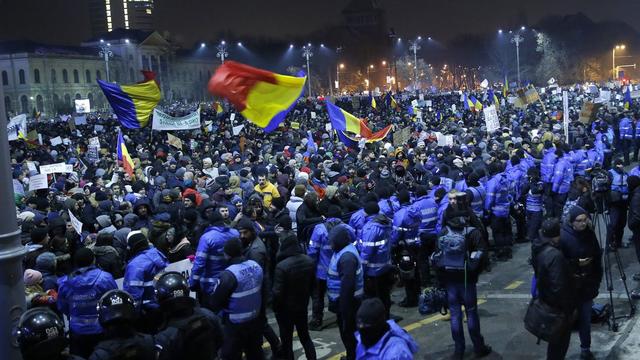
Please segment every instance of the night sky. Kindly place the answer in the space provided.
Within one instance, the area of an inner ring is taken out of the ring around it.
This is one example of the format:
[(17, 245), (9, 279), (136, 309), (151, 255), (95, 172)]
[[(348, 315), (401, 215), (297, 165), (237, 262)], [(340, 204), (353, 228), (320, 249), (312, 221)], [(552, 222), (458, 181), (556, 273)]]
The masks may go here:
[[(498, 29), (519, 26), (523, 22), (534, 24), (543, 17), (550, 15), (564, 15), (582, 12), (595, 21), (624, 21), (640, 30), (637, 17), (640, 12), (640, 1), (630, 0), (476, 0), (437, 1), (416, 0), (384, 0), (380, 2), (386, 11), (387, 25), (394, 28), (400, 36), (429, 35), (438, 40), (446, 41), (462, 33), (492, 32)], [(222, 1), (218, 0), (155, 0), (157, 30), (168, 30), (186, 46), (201, 41), (215, 41), (219, 34), (229, 31), (240, 36), (265, 36), (277, 38), (286, 38), (293, 33), (296, 37), (342, 22), (341, 11), (349, 0), (333, 0), (311, 1), (289, 0)], [(86, 0), (0, 0), (0, 39), (28, 39), (41, 42), (75, 45), (90, 37)]]

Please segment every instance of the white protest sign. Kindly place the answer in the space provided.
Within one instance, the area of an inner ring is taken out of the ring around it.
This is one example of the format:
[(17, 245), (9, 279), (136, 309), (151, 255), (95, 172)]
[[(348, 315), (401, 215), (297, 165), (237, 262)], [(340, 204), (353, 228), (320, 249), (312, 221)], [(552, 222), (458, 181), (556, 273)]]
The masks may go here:
[(29, 171), (38, 172), (36, 166), (34, 162), (27, 162), (27, 166)]
[(79, 114), (90, 113), (90, 100), (88, 99), (77, 99), (73, 102), (75, 102), (75, 112)]
[(173, 130), (187, 130), (200, 128), (200, 110), (199, 108), (195, 111), (187, 115), (179, 117), (173, 117), (155, 108), (153, 114), (152, 129), (160, 131)]
[(7, 125), (7, 133), (9, 141), (18, 140), (18, 131), (19, 131), (26, 135), (27, 131), (27, 119), (26, 114), (21, 114), (12, 118)]
[(232, 128), (233, 134), (234, 136), (238, 135), (242, 130), (244, 127), (244, 125), (237, 125), (239, 126), (235, 126)]
[(48, 182), (47, 175), (45, 174), (38, 174), (29, 178), (29, 190), (32, 191), (42, 189), (47, 189), (48, 187)]
[(56, 136), (58, 137), (52, 138), (50, 140), (51, 146), (56, 146), (63, 143), (61, 142), (63, 142), (61, 137), (60, 136)]
[(439, 132), (435, 132), (437, 139), (437, 145), (440, 146), (446, 146), (446, 142), (447, 140), (445, 135)]
[(316, 119), (316, 112), (312, 112), (314, 111), (310, 112), (311, 119)]
[(455, 104), (452, 104), (451, 106), (451, 110), (454, 112), (456, 112), (457, 108)]
[(41, 165), (40, 168), (40, 172), (41, 174), (62, 173), (68, 173), (73, 172), (73, 166), (70, 164), (66, 164), (62, 162), (63, 163), (59, 163), (47, 165)]
[(640, 90), (636, 90), (634, 91), (630, 91), (630, 94), (632, 99), (639, 98), (640, 98)]
[(484, 108), (483, 110), (485, 118), (485, 122), (487, 130), (488, 133), (492, 133), (500, 128), (500, 125), (499, 120), (495, 106), (496, 105), (492, 105)]
[(414, 99), (414, 100), (411, 101), (411, 106), (414, 107), (418, 107), (419, 105), (418, 106), (418, 101)]
[(425, 102), (425, 106), (428, 107), (432, 107), (432, 100), (426, 100)]
[[(424, 94), (420, 93), (419, 95), (419, 99), (420, 101), (424, 101)], [(430, 101), (429, 99), (428, 101)]]
[(91, 145), (95, 146), (100, 147), (100, 144), (99, 137), (93, 137), (89, 139), (89, 145)]
[(84, 115), (80, 116), (78, 116), (74, 118), (75, 125), (86, 125), (87, 123), (86, 116)]
[(611, 91), (605, 90), (600, 90), (600, 94), (599, 98), (602, 99), (602, 102), (609, 102), (611, 98)]
[(68, 212), (70, 219), (71, 224), (75, 231), (81, 236), (83, 224), (82, 223), (79, 219), (76, 218), (70, 210), (68, 210)]
[(488, 80), (486, 79), (484, 79), (480, 84), (481, 87), (483, 88), (487, 88), (489, 84)]
[(71, 142), (72, 141), (68, 138), (64, 138), (63, 140), (62, 138), (62, 143), (65, 145), (69, 145)]
[(231, 113), (230, 116), (230, 121), (234, 121), (236, 116), (236, 115), (235, 113)]
[(97, 132), (102, 132), (103, 130), (103, 126), (101, 125), (96, 125), (94, 126), (94, 130), (97, 134)]
[(332, 129), (331, 123), (326, 123), (325, 126), (325, 130), (330, 132)]

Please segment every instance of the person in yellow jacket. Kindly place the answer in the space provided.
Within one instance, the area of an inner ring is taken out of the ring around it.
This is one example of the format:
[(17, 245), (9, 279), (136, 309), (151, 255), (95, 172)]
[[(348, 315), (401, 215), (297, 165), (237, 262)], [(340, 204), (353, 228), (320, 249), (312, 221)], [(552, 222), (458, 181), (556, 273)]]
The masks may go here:
[(276, 186), (269, 181), (267, 179), (266, 175), (258, 175), (258, 184), (254, 186), (254, 190), (262, 195), (263, 199), (263, 204), (266, 209), (269, 209), (272, 201), (275, 198), (279, 198), (280, 195)]

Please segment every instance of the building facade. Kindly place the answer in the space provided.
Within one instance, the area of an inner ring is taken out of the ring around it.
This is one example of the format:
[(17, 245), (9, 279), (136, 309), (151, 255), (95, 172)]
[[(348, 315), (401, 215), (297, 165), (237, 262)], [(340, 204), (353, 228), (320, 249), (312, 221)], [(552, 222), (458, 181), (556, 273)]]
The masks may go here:
[[(70, 112), (73, 108), (75, 99), (90, 99), (92, 110), (103, 110), (109, 107), (97, 83), (97, 79), (124, 84), (130, 84), (143, 80), (140, 70), (151, 70), (155, 72), (165, 101), (185, 100), (190, 101), (203, 101), (210, 98), (206, 90), (206, 85), (217, 64), (214, 58), (203, 56), (196, 52), (180, 51), (156, 32), (146, 32), (119, 30), (109, 34), (104, 38), (87, 42), (76, 48), (66, 48), (33, 44), (15, 44), (11, 46), (4, 46), (0, 42), (0, 83), (3, 87), (5, 107), (10, 114), (31, 113), (35, 110), (50, 115)], [(105, 59), (99, 55), (102, 48), (113, 55), (108, 58), (108, 73)]]
[(154, 4), (153, 0), (89, 0), (88, 3), (90, 20), (93, 37), (102, 36), (117, 29), (133, 30), (152, 31), (154, 28)]

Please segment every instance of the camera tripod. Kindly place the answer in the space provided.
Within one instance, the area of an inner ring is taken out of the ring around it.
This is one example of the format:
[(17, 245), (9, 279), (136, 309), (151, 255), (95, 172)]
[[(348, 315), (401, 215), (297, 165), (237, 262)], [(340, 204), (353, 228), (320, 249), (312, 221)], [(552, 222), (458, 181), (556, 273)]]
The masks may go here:
[[(604, 194), (599, 194), (594, 199), (596, 210), (592, 218), (593, 227), (597, 238), (603, 251), (603, 259), (605, 284), (609, 295), (609, 302), (611, 310), (607, 323), (611, 331), (617, 332), (619, 329), (618, 319), (630, 318), (634, 316), (636, 310), (630, 295), (622, 262), (617, 247), (611, 245), (608, 240), (607, 233), (610, 223), (610, 216), (607, 204), (605, 204)], [(612, 253), (621, 278), (629, 305), (629, 314), (616, 316), (613, 300), (613, 278), (610, 257)]]

